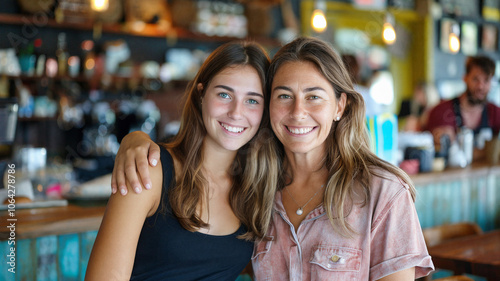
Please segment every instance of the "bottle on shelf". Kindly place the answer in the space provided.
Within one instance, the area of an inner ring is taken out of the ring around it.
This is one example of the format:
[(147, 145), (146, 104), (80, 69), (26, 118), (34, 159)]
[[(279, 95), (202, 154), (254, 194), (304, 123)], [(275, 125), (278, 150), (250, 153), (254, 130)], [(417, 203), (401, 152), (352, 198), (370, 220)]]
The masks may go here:
[(43, 76), (45, 68), (45, 64), (46, 58), (45, 54), (43, 54), (41, 50), (43, 42), (42, 39), (38, 38), (34, 40), (34, 54), (36, 58), (35, 72), (35, 76)]
[(20, 69), (21, 67), (21, 73), (28, 76), (33, 76), (35, 71), (35, 66), (36, 58), (33, 52), (34, 52), (34, 47), (32, 42), (30, 42), (27, 46), (21, 49), (20, 50), (18, 55), (19, 59)]
[(81, 46), (83, 53), (83, 72), (86, 78), (89, 78), (93, 76), (95, 67), (94, 41), (90, 40), (86, 40), (82, 42)]
[(67, 74), (68, 59), (69, 57), (66, 47), (66, 35), (64, 32), (60, 32), (58, 36), (58, 40), (56, 54), (58, 65), (58, 74), (59, 76), (63, 76)]

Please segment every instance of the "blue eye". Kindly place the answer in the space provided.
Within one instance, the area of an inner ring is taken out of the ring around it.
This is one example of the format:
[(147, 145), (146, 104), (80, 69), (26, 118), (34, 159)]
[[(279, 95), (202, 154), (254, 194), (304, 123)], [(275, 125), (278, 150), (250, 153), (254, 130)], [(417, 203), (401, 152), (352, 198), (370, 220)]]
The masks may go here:
[(256, 100), (254, 99), (250, 99), (249, 98), (248, 103), (253, 104), (258, 104), (260, 103)]
[(314, 96), (310, 96), (309, 99), (314, 99), (312, 100), (316, 99), (319, 99), (319, 96), (312, 95)]
[(282, 94), (277, 97), (280, 99), (287, 99), (291, 98), (291, 96), (286, 94)]
[(225, 98), (230, 98), (229, 94), (225, 93), (219, 93), (218, 95), (221, 97), (227, 99)]

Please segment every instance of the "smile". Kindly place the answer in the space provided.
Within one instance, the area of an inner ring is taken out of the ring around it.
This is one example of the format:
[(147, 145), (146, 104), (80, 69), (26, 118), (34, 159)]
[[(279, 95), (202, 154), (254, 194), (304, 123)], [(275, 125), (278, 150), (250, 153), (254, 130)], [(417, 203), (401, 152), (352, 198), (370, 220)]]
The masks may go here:
[(290, 128), (286, 126), (285, 126), (290, 133), (300, 135), (306, 134), (310, 132), (314, 129), (314, 127), (298, 128)]
[(246, 129), (243, 127), (236, 127), (230, 126), (226, 124), (219, 122), (222, 127), (228, 131), (234, 133), (240, 133), (244, 131)]

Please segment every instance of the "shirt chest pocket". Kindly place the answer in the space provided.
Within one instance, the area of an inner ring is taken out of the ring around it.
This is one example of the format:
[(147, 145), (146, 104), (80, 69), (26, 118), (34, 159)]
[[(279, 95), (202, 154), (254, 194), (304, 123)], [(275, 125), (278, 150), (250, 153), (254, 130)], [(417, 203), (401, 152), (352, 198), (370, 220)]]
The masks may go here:
[(361, 264), (362, 251), (358, 249), (334, 246), (322, 245), (318, 245), (313, 248), (310, 259), (311, 267), (311, 280), (324, 280), (334, 278), (337, 280), (357, 280)]

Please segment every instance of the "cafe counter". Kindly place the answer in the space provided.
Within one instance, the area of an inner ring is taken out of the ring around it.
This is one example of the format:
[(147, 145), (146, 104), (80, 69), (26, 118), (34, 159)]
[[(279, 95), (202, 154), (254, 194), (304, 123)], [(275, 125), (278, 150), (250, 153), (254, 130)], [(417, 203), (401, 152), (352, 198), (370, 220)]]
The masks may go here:
[(91, 250), (106, 206), (101, 203), (94, 206), (82, 206), (71, 204), (67, 206), (57, 207), (25, 209), (15, 209), (15, 217), (10, 217), (8, 211), (0, 211), (1, 220), (0, 245), (2, 255), (0, 259), (0, 280), (83, 280)]
[[(0, 263), (0, 280), (79, 280), (83, 280), (89, 257), (105, 207), (102, 201), (98, 204), (90, 207), (71, 204), (61, 207), (16, 210), (15, 217), (16, 221), (11, 221), (7, 211), (1, 211), (0, 247), (3, 252)], [(451, 169), (441, 172), (426, 173), (411, 176), (417, 190), (416, 208), (423, 228), (441, 224), (462, 221), (472, 221), (478, 223), (484, 231), (500, 228), (500, 171), (500, 165), (494, 166), (482, 164), (475, 164), (463, 169)], [(14, 279), (9, 271), (9, 264), (11, 248), (15, 248), (15, 262), (16, 275)], [(12, 223), (15, 225), (15, 229), (7, 227)]]
[(442, 172), (423, 173), (411, 176), (417, 190), (417, 198), (415, 203), (421, 226), (424, 228), (449, 223), (464, 221), (471, 221), (476, 223), (485, 231), (487, 231), (500, 228), (500, 165), (489, 165), (485, 163), (475, 163), (465, 168), (458, 168), (448, 169)]

